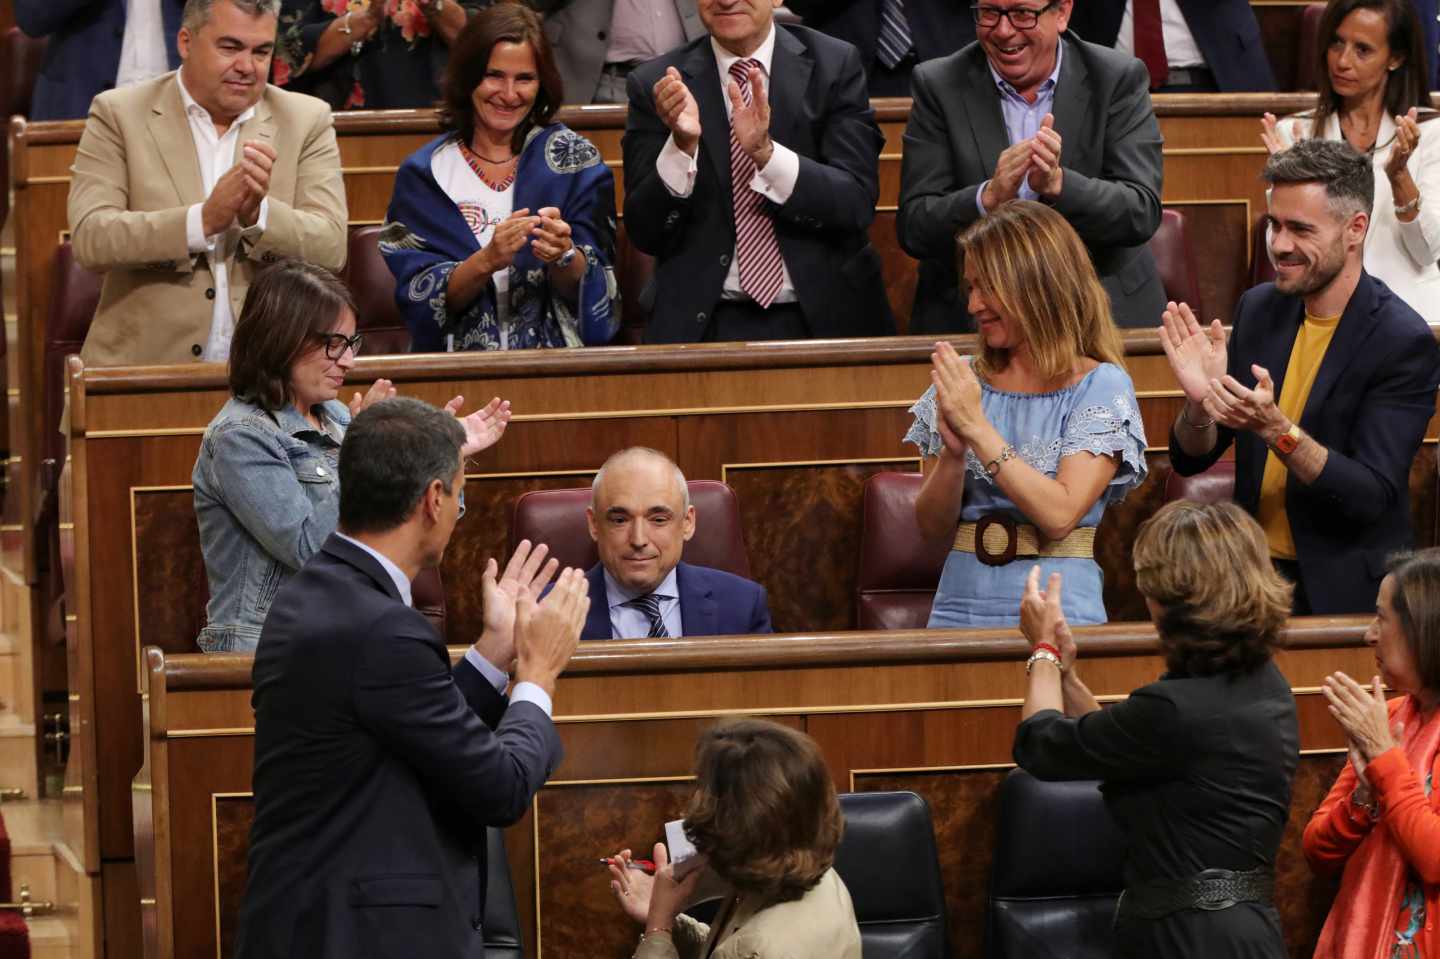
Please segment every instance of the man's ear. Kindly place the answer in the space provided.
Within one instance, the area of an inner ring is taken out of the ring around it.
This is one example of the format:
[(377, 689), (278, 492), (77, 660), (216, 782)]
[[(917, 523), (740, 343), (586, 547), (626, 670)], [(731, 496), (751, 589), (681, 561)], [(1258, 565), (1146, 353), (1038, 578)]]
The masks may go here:
[(683, 540), (687, 542), (693, 537), (696, 529), (696, 511), (693, 504), (686, 508), (683, 520), (682, 533), (683, 531)]
[(438, 479), (434, 479), (427, 487), (421, 499), (421, 507), (424, 511), (425, 517), (429, 523), (438, 523), (441, 514), (443, 498), (446, 496), (442, 482)]
[(186, 59), (191, 41), (192, 41), (192, 35), (187, 27), (182, 26), (177, 33), (177, 51), (182, 61)]
[(1363, 211), (1357, 211), (1351, 218), (1347, 226), (1347, 238), (1357, 247), (1363, 246), (1370, 221), (1370, 215)]
[(599, 531), (593, 506), (587, 506), (585, 513), (589, 532), (592, 540), (598, 543), (599, 535)]

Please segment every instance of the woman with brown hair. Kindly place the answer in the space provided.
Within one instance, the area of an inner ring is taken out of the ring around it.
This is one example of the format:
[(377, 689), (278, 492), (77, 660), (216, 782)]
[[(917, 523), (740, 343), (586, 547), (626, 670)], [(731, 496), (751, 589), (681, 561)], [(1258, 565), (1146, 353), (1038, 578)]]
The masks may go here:
[[(677, 881), (663, 843), (653, 848), (657, 873), (653, 878), (633, 868), (630, 850), (624, 850), (610, 861), (611, 887), (627, 914), (645, 927), (635, 959), (788, 959), (799, 956), (832, 959), (861, 959), (860, 934), (847, 888), (831, 866), (844, 826), (832, 780), (816, 743), (808, 735), (763, 719), (739, 719), (719, 722), (700, 737), (696, 755), (697, 788), (684, 817), (685, 834), (705, 861)], [(708, 870), (731, 891), (712, 925), (707, 926), (681, 913)]]
[[(1378, 592), (1375, 617), (1365, 637), (1374, 648), (1378, 672), (1368, 689), (1341, 671), (1327, 677), (1324, 689), (1330, 709), (1347, 736), (1350, 760), (1305, 829), (1303, 846), (1306, 858), (1318, 873), (1342, 873), (1341, 885), (1317, 944), (1316, 959), (1410, 959), (1440, 955), (1440, 936), (1435, 933), (1435, 917), (1440, 914), (1440, 795), (1432, 790), (1440, 765), (1440, 727), (1435, 706), (1440, 702), (1440, 549), (1433, 548), (1394, 557)], [(1400, 694), (1386, 702), (1381, 683)]]
[(1321, 50), (1316, 107), (1279, 122), (1271, 113), (1264, 116), (1261, 139), (1272, 154), (1308, 137), (1345, 141), (1374, 162), (1375, 196), (1364, 252), (1364, 267), (1431, 323), (1440, 323), (1440, 128), (1431, 123), (1439, 114), (1430, 109), (1424, 31), (1412, 0), (1329, 0), (1316, 31)]
[[(235, 328), (229, 360), (230, 399), (206, 427), (192, 475), (196, 513), (210, 593), (205, 625), (196, 641), (204, 652), (253, 651), (276, 591), (289, 575), (298, 570), (337, 528), (339, 503), (338, 451), (352, 416), (371, 404), (396, 394), (389, 380), (378, 379), (365, 395), (354, 393), (347, 404), (338, 399), (363, 338), (356, 331), (355, 304), (348, 289), (328, 270), (300, 261), (285, 259), (264, 270), (250, 287)], [(467, 435), (466, 456), (498, 442), (510, 417), (509, 405), (498, 399), (462, 420)], [(446, 406), (454, 414), (464, 402), (458, 396)]]
[(398, 171), (379, 248), (396, 280), (396, 301), (412, 333), (412, 351), (490, 350), (595, 345), (610, 342), (619, 326), (618, 290), (613, 272), (615, 217), (613, 177), (592, 142), (552, 119), (563, 98), (562, 83), (538, 15), (517, 2), (501, 2), (476, 14), (457, 39), (448, 67), (441, 118), (446, 131), (407, 158)]
[(1105, 623), (1101, 572), (1093, 557), (1094, 532), (1107, 505), (1118, 502), (1146, 476), (1144, 431), (1107, 295), (1076, 232), (1057, 211), (1035, 201), (1011, 201), (974, 224), (960, 237), (969, 310), (978, 324), (979, 355), (966, 362), (948, 342), (936, 343), (930, 388), (911, 409), (915, 420), (904, 438), (931, 460), (915, 509), (919, 527), (931, 539), (953, 541), (929, 620), (929, 627), (1013, 626), (1029, 562), (1037, 557), (1046, 571), (1063, 571), (1068, 584), (1066, 615), (1076, 624)]
[(1116, 916), (1116, 956), (1286, 957), (1277, 911), (1271, 903), (1276, 853), (1284, 832), (1299, 744), (1295, 702), (1288, 683), (1272, 660), (1290, 609), (1291, 585), (1272, 568), (1264, 532), (1252, 517), (1232, 502), (1206, 505), (1176, 500), (1142, 524), (1133, 551), (1137, 583), (1157, 631), (1167, 670), (1160, 679), (1103, 710), (1078, 675), (1077, 648), (1061, 605), (1061, 575), (1052, 572), (1042, 593), (1039, 567), (1032, 567), (1020, 611), (1021, 631), (1034, 649), (1027, 664), (1028, 690), (1013, 750), (1017, 764), (1042, 780), (1100, 779), (1107, 808), (1126, 835), (1125, 888)]

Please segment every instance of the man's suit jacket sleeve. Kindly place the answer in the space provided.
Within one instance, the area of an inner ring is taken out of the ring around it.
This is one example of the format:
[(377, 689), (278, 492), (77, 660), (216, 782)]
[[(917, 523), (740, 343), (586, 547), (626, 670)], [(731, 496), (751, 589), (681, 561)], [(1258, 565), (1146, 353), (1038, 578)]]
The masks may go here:
[(532, 798), (558, 763), (562, 751), (552, 721), (533, 703), (521, 702), (505, 710), (492, 732), (471, 704), (475, 700), (491, 718), (497, 715), (494, 702), (484, 703), (485, 691), (467, 677), (455, 678), (443, 646), (413, 610), (399, 607), (378, 621), (357, 652), (355, 704), (361, 723), (393, 753), (409, 764), (429, 787), (463, 809), (471, 810), (483, 825), (505, 826), (517, 821), (529, 807)]
[(774, 633), (769, 611), (767, 593), (764, 587), (757, 584), (754, 599), (754, 605), (751, 612), (750, 623), (747, 633), (753, 635)]
[(977, 195), (983, 183), (966, 184), (958, 182), (947, 126), (939, 101), (940, 96), (957, 95), (955, 91), (934, 89), (932, 74), (922, 65), (912, 73), (912, 107), (903, 138), (901, 193), (897, 222), (899, 243), (909, 255), (918, 259), (955, 257), (955, 235), (978, 219)]
[(628, 106), (626, 131), (623, 138), (624, 180), (625, 185), (624, 218), (628, 239), (639, 249), (653, 256), (663, 256), (682, 242), (689, 219), (689, 210), (694, 194), (684, 198), (676, 197), (666, 188), (656, 168), (656, 161), (670, 133), (655, 111), (651, 86), (641, 83), (640, 71), (634, 71), (627, 79)]
[(14, 13), (16, 23), (24, 33), (33, 38), (40, 38), (50, 35), (68, 24), (76, 22), (97, 5), (95, 0), (15, 0)]
[(111, 99), (101, 96), (94, 100), (77, 149), (68, 199), (68, 215), (76, 257), (82, 266), (96, 272), (148, 263), (166, 263), (179, 272), (189, 272), (193, 265), (186, 230), (186, 205), (155, 211), (132, 211), (128, 209), (128, 165), (124, 137)]
[(339, 273), (346, 261), (348, 211), (337, 142), (330, 108), (325, 106), (314, 114), (312, 125), (304, 132), (297, 166), (294, 204), (273, 196), (269, 198), (267, 227), (251, 247), (250, 257), (294, 257)]
[(885, 140), (875, 121), (869, 98), (866, 76), (855, 47), (848, 47), (845, 61), (826, 100), (827, 112), (823, 119), (816, 158), (799, 154), (799, 174), (792, 194), (779, 211), (779, 216), (813, 227), (849, 231), (866, 231), (873, 221), (879, 193), (878, 159)]
[(1162, 150), (1163, 141), (1148, 92), (1148, 74), (1140, 60), (1131, 60), (1109, 103), (1101, 174), (1097, 177), (1086, 176), (1065, 165), (1062, 147), (1063, 184), (1054, 206), (1070, 223), (1090, 247), (1128, 247), (1148, 243), (1158, 228), (1161, 220)]

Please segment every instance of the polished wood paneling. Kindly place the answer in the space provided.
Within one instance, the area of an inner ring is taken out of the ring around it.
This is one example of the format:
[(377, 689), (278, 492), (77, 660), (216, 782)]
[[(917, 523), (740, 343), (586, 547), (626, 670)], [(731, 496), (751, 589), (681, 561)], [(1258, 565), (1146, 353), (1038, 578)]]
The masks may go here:
[(219, 906), (218, 921), (220, 956), (233, 956), (239, 910), (242, 903), (248, 871), (247, 864), (249, 834), (254, 818), (253, 796), (249, 794), (234, 795), (214, 795), (212, 828), (215, 852), (215, 900)]
[[(134, 564), (132, 568), (137, 602), (136, 623), (140, 646), (155, 645), (169, 652), (199, 652), (195, 640), (206, 621), (208, 589), (200, 542), (192, 487), (136, 490), (132, 492)], [(175, 584), (186, 584), (186, 588), (177, 589)]]
[(1295, 959), (1309, 959), (1314, 953), (1314, 946), (1338, 887), (1338, 879), (1314, 875), (1304, 859), (1301, 842), (1304, 830), (1312, 814), (1322, 801), (1347, 761), (1343, 751), (1302, 756), (1292, 787), (1291, 811), (1276, 866), (1276, 901), (1291, 956)]

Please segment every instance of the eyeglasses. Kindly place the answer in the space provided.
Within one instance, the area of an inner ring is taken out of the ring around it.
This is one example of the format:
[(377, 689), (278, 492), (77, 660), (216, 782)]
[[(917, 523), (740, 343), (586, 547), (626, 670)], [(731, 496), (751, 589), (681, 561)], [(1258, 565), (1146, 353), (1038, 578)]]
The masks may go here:
[(991, 28), (998, 26), (1002, 17), (1008, 18), (1013, 28), (1022, 31), (1034, 29), (1038, 23), (1040, 16), (1057, 6), (1057, 0), (1053, 0), (1038, 9), (1019, 7), (1009, 9), (988, 5), (975, 5), (970, 8), (976, 25)]
[(363, 340), (363, 334), (357, 333), (349, 337), (340, 333), (322, 334), (326, 356), (333, 361), (341, 358), (347, 349), (354, 355), (358, 355), (359, 350)]

